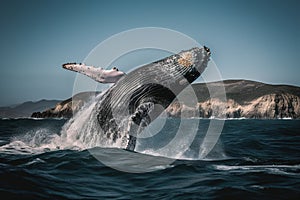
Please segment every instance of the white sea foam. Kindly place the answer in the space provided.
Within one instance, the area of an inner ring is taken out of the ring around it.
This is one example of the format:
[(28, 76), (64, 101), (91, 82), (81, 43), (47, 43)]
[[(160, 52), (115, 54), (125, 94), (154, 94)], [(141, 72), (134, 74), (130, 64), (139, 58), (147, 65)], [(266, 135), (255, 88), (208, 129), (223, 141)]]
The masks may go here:
[(58, 150), (58, 148), (52, 141), (59, 137), (57, 134), (50, 133), (48, 130), (44, 129), (35, 132), (34, 135), (30, 134), (25, 134), (25, 136), (21, 137), (15, 138), (9, 143), (0, 147), (0, 151), (1, 153), (14, 154), (38, 154), (43, 153), (49, 151)]
[(292, 118), (290, 117), (284, 117), (280, 119), (284, 120), (292, 120)]

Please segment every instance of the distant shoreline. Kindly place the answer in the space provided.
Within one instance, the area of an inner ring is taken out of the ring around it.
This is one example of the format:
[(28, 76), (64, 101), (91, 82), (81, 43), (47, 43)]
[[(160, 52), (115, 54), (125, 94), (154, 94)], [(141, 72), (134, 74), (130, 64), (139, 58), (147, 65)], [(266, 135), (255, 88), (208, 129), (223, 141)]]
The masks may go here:
[[(280, 84), (276, 85), (268, 84), (249, 80), (237, 79), (231, 79), (220, 82), (200, 83), (191, 84), (199, 102), (194, 105), (187, 105), (183, 102), (173, 102), (166, 110), (168, 117), (177, 117), (190, 118), (195, 117), (205, 118), (236, 119), (240, 118), (251, 119), (288, 119), (286, 118), (296, 119), (300, 119), (300, 87)], [(84, 92), (75, 95), (71, 98), (64, 100), (43, 100), (36, 102), (26, 102), (13, 107), (0, 107), (0, 118), (63, 118), (67, 119), (72, 117), (74, 111), (78, 110), (88, 101), (91, 96), (95, 96), (95, 92)], [(207, 86), (214, 88), (222, 87), (223, 83), (225, 88), (227, 100), (225, 102), (218, 99), (218, 94), (210, 94)], [(214, 95), (214, 99), (209, 97)]]

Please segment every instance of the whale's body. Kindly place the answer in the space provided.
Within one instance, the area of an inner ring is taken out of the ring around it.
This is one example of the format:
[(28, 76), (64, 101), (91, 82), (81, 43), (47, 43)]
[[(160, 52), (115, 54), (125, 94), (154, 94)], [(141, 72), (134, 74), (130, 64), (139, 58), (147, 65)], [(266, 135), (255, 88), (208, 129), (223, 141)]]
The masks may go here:
[(112, 87), (105, 92), (96, 106), (97, 120), (99, 124), (99, 129), (98, 134), (103, 134), (103, 136), (112, 141), (116, 141), (121, 139), (124, 148), (131, 150), (135, 150), (136, 140), (139, 133), (162, 113), (171, 103), (181, 91), (200, 76), (207, 66), (210, 55), (210, 51), (207, 47), (201, 48), (196, 47), (186, 51), (181, 52), (158, 61), (142, 66), (119, 79)]

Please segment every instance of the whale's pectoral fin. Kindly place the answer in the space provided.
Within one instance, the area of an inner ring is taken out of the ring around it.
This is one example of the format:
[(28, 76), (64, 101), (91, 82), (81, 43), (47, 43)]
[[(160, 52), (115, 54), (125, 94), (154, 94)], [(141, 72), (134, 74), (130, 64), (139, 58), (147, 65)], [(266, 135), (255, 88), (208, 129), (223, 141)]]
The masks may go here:
[(128, 137), (128, 141), (126, 149), (129, 150), (133, 151), (136, 145), (137, 135), (141, 133), (148, 124), (150, 124), (151, 120), (149, 114), (153, 109), (153, 102), (146, 102), (148, 103), (144, 103), (138, 106), (135, 111), (131, 116), (131, 118), (129, 124)]
[(133, 151), (134, 151), (136, 144), (136, 142), (137, 138), (135, 136), (129, 135), (128, 142), (126, 148), (126, 150)]
[(114, 83), (118, 81), (125, 73), (120, 71), (116, 68), (114, 66), (114, 68), (110, 70), (106, 70), (102, 68), (98, 68), (91, 66), (87, 66), (84, 64), (70, 63), (66, 63), (61, 66), (65, 69), (83, 74), (98, 82), (103, 83)]
[(129, 150), (134, 150), (136, 144), (137, 136), (153, 121), (165, 110), (176, 97), (174, 93), (170, 89), (158, 84), (153, 83), (149, 84), (146, 84), (137, 89), (133, 94), (130, 100), (129, 109), (131, 116), (128, 133), (128, 143), (126, 149)]

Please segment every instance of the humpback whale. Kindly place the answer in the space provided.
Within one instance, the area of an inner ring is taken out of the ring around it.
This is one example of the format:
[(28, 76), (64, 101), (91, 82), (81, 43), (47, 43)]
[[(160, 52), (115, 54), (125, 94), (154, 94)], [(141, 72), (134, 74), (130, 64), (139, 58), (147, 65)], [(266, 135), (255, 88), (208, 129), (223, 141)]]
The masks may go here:
[[(195, 47), (191, 49), (179, 52), (179, 53), (140, 67), (127, 74), (121, 72), (113, 74), (109, 74), (105, 77), (98, 76), (96, 71), (92, 71), (87, 66), (83, 66), (72, 63), (63, 64), (64, 68), (79, 72), (89, 76), (100, 82), (104, 82), (115, 81), (115, 84), (104, 93), (96, 104), (95, 109), (95, 116), (97, 123), (98, 134), (102, 134), (102, 136), (113, 142), (121, 141), (122, 147), (130, 151), (134, 151), (138, 135), (153, 121), (175, 100), (177, 95), (200, 76), (207, 66), (211, 55), (210, 49), (204, 46), (203, 48)], [(101, 67), (100, 74), (103, 74), (103, 69)], [(116, 78), (113, 77), (117, 74)]]

